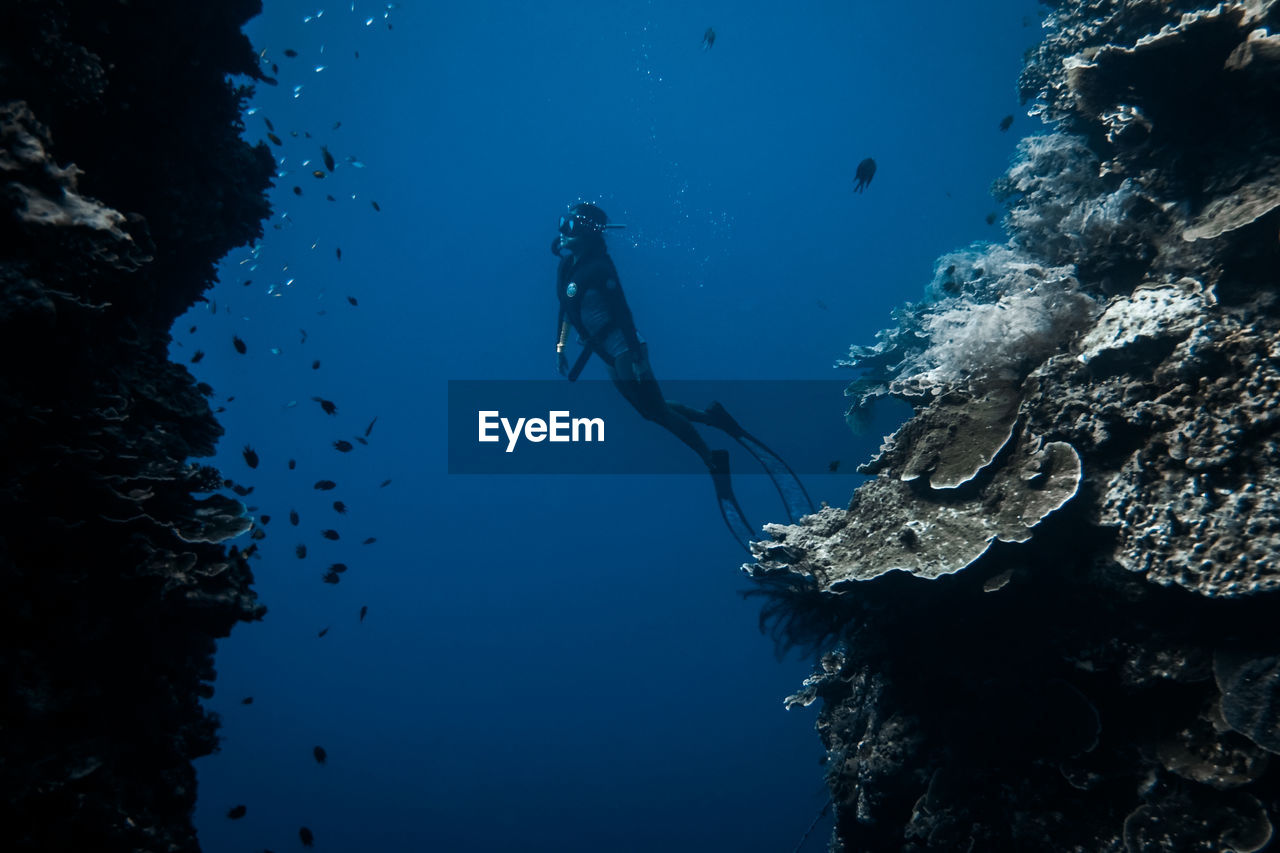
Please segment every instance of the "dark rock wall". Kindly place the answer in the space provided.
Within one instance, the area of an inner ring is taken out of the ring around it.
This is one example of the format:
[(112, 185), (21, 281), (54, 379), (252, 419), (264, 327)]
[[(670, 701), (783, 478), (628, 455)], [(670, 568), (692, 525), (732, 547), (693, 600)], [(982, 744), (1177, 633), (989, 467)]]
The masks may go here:
[(250, 148), (239, 137), (242, 97), (228, 74), (260, 78), (256, 57), (239, 28), (259, 10), (258, 0), (199, 3), (109, 0), (10, 0), (0, 6), (0, 359), (0, 601), (0, 833), (8, 850), (197, 850), (190, 814), (196, 797), (191, 760), (216, 748), (216, 722), (198, 704), (213, 678), (213, 644), (237, 622), (261, 617), (245, 556), (218, 543), (249, 527), (240, 503), (209, 493), (223, 486), (219, 472), (187, 460), (211, 454), (221, 430), (193, 376), (167, 359), (170, 325), (213, 281), (215, 262), (230, 249), (260, 236), (272, 161), (264, 147)]
[(853, 851), (1254, 851), (1267, 844), (1280, 814), (1280, 304), (1280, 36), (1280, 12), (1271, 1), (1203, 5), (1163, 0), (1095, 0), (1052, 5), (1045, 43), (1032, 54), (1021, 84), (1047, 131), (1022, 141), (1019, 159), (996, 186), (1007, 206), (1008, 244), (972, 247), (940, 259), (926, 302), (904, 306), (875, 346), (853, 348), (848, 364), (863, 372), (850, 389), (858, 409), (888, 395), (910, 402), (916, 413), (863, 471), (876, 475), (844, 509), (828, 508), (795, 526), (772, 525), (751, 569), (772, 599), (766, 613), (780, 639), (828, 650), (791, 704), (821, 703), (819, 722), (836, 819), (832, 848)]

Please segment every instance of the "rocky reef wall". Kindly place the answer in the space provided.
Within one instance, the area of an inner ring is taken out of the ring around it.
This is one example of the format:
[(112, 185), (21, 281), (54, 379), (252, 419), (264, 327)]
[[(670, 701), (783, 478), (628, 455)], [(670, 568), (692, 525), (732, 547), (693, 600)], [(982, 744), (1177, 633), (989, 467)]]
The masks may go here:
[(766, 610), (782, 640), (826, 650), (816, 671), (789, 703), (821, 703), (819, 722), (836, 820), (832, 848), (853, 851), (928, 850), (1255, 851), (1267, 844), (1280, 811), (1280, 597), (1280, 109), (1280, 11), (1273, 2), (1202, 4), (1156, 0), (1094, 0), (1053, 6), (1020, 85), (1047, 129), (1021, 143), (1018, 159), (995, 187), (1007, 208), (1008, 243), (976, 245), (940, 259), (924, 302), (904, 306), (874, 346), (852, 348), (854, 416), (886, 395), (910, 402), (915, 413), (863, 470), (874, 475), (845, 509), (827, 508), (794, 526), (774, 525), (749, 569), (774, 599)]
[(242, 90), (227, 75), (263, 79), (241, 25), (260, 10), (258, 0), (193, 4), (141, 0), (11, 0), (0, 7), (0, 349), (5, 367), (0, 373), (0, 652), (0, 821), (7, 850), (181, 851), (198, 849), (190, 818), (196, 794), (191, 760), (215, 749), (216, 722), (198, 704), (213, 678), (213, 643), (237, 622), (261, 617), (245, 555), (218, 543), (249, 528), (240, 503), (214, 493), (224, 485), (218, 471), (187, 460), (211, 454), (221, 431), (206, 400), (209, 390), (167, 357), (170, 325), (213, 281), (215, 264), (229, 249), (260, 237), (272, 158), (240, 141)]

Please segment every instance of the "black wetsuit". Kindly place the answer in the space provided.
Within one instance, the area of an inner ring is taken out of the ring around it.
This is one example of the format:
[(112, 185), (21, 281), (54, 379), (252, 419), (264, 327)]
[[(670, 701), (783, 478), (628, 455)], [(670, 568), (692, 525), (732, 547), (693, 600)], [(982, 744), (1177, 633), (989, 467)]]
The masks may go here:
[(557, 330), (567, 318), (587, 347), (611, 367), (623, 353), (632, 352), (639, 358), (643, 350), (643, 341), (636, 331), (634, 321), (621, 287), (617, 271), (607, 251), (601, 248), (581, 258), (573, 254), (562, 256), (557, 273), (557, 291), (560, 307)]

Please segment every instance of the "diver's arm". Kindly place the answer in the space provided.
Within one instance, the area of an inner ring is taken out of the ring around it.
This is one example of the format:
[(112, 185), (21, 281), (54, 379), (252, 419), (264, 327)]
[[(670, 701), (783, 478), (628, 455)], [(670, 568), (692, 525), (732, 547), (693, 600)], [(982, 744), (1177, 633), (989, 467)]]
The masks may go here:
[(558, 334), (556, 347), (557, 361), (557, 371), (562, 375), (567, 374), (568, 366), (567, 358), (564, 353), (570, 326), (569, 322), (565, 315), (565, 309), (561, 307), (558, 318)]

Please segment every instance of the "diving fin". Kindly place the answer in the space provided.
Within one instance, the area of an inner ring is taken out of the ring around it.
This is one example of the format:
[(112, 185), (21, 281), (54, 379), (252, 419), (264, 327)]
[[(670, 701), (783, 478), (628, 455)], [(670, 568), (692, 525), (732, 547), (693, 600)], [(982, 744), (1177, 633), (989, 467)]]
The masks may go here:
[(710, 471), (715, 489), (718, 505), (726, 525), (736, 540), (750, 553), (750, 543), (753, 537), (753, 528), (746, 520), (745, 516), (732, 491), (729, 466), (729, 453), (725, 450), (714, 450), (711, 454), (711, 464)]
[(814, 513), (815, 509), (812, 502), (798, 477), (780, 457), (752, 435), (746, 432), (718, 401), (714, 401), (706, 410), (705, 423), (726, 433), (739, 442), (762, 466), (775, 485), (791, 522), (798, 523), (801, 516)]

